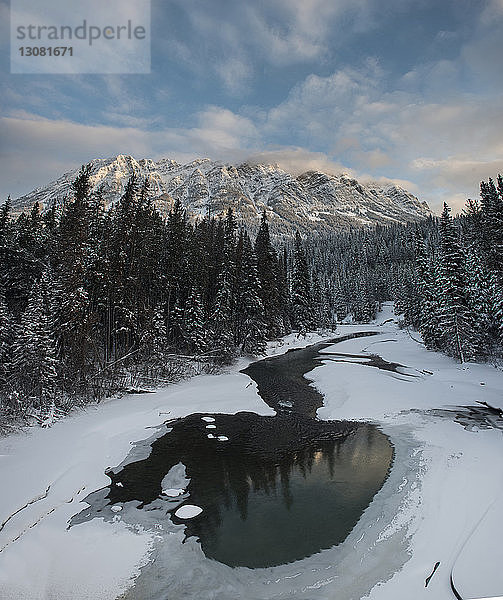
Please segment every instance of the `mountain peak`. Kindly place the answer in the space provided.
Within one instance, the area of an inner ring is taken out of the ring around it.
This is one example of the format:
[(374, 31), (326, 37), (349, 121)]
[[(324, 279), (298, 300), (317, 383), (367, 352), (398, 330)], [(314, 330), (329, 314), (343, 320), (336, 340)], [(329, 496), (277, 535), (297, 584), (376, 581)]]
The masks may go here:
[[(119, 154), (113, 157), (91, 160), (91, 183), (94, 191), (99, 188), (108, 206), (120, 198), (131, 175), (148, 180), (150, 193), (161, 211), (165, 212), (179, 199), (192, 219), (204, 214), (221, 215), (231, 206), (238, 218), (253, 229), (257, 226), (264, 208), (271, 216), (271, 227), (278, 233), (288, 234), (297, 229), (306, 232), (319, 231), (421, 220), (431, 215), (427, 205), (396, 184), (363, 183), (346, 173), (336, 175), (310, 170), (295, 176), (272, 164), (244, 163), (236, 165), (214, 161), (208, 158), (197, 158), (184, 165), (166, 157), (156, 161), (146, 158), (138, 159), (128, 154)], [(15, 211), (28, 210), (37, 200), (46, 209), (72, 193), (72, 184), (80, 169), (76, 169), (63, 175), (55, 181), (13, 201)]]

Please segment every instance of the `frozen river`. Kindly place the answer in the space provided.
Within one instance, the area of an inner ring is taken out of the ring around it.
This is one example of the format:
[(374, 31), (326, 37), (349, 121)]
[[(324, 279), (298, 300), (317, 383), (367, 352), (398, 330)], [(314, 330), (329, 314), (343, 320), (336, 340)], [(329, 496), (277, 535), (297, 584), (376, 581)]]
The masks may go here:
[[(428, 351), (407, 332), (397, 328), (389, 305), (378, 323), (367, 326), (342, 326), (333, 340), (287, 338), (281, 347), (270, 347), (269, 354), (283, 356), (253, 363), (243, 360), (226, 374), (199, 377), (156, 393), (119, 399), (79, 412), (47, 430), (35, 430), (0, 439), (0, 596), (9, 600), (82, 599), (279, 599), (325, 600), (428, 598), (452, 600), (451, 577), (463, 599), (501, 596), (503, 583), (498, 564), (503, 486), (501, 396), (503, 373), (490, 365), (458, 364), (447, 357)], [(284, 354), (285, 350), (304, 344), (309, 348)]]
[[(323, 397), (304, 376), (325, 358), (320, 351), (339, 342), (331, 340), (250, 364), (243, 372), (257, 382), (259, 395), (276, 413), (273, 417), (244, 412), (234, 414), (196, 414), (170, 421), (167, 433), (153, 441), (147, 457), (129, 462), (121, 468), (108, 471), (111, 481), (110, 485), (84, 499), (91, 507), (73, 520), (75, 524), (96, 517), (110, 517), (112, 508), (118, 511), (132, 507), (136, 509), (120, 514), (131, 526), (144, 518), (138, 511), (155, 512), (158, 529), (169, 527), (168, 520), (177, 525), (184, 524), (186, 537), (195, 537), (200, 543), (205, 556), (233, 567), (265, 568), (293, 562), (342, 543), (352, 530), (388, 476), (393, 460), (393, 449), (388, 439), (375, 425), (348, 421), (322, 421), (315, 418), (316, 411), (323, 403)], [(186, 505), (199, 507), (203, 511), (192, 519), (179, 518), (179, 509)], [(173, 480), (183, 471), (183, 482)]]

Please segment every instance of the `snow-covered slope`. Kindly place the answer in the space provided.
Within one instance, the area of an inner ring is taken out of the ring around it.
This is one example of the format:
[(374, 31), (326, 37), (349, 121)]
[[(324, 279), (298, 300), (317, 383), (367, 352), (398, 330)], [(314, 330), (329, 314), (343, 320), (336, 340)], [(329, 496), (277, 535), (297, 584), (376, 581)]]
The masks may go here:
[[(148, 178), (151, 193), (162, 210), (169, 210), (175, 200), (180, 200), (192, 216), (221, 214), (230, 206), (240, 218), (253, 228), (259, 221), (262, 211), (266, 209), (276, 232), (286, 233), (298, 228), (303, 231), (323, 231), (357, 226), (421, 220), (430, 215), (429, 207), (407, 191), (394, 184), (361, 183), (345, 174), (331, 175), (311, 170), (296, 177), (274, 165), (248, 164), (234, 165), (219, 163), (203, 157), (182, 166), (169, 158), (155, 162), (149, 159), (137, 160), (131, 156), (120, 155), (107, 159), (92, 160), (92, 182), (94, 190), (100, 190), (107, 204), (115, 202), (120, 197), (131, 174), (135, 173), (141, 180)], [(74, 169), (53, 182), (17, 199), (13, 204), (16, 210), (28, 209), (37, 201), (47, 208), (71, 194), (71, 184), (79, 171)]]

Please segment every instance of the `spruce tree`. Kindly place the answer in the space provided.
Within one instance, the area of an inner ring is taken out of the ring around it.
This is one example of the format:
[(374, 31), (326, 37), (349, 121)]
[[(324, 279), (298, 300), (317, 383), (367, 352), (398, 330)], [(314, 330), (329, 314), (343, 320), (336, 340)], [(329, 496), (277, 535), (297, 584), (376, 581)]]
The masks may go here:
[(419, 231), (416, 231), (415, 244), (415, 269), (416, 291), (415, 297), (410, 298), (409, 302), (414, 305), (414, 309), (410, 311), (410, 315), (414, 317), (410, 321), (422, 334), (426, 347), (431, 348), (439, 348), (441, 334), (439, 322), (440, 318), (439, 271), (437, 263), (429, 260), (425, 243)]
[(163, 256), (163, 269), (166, 282), (166, 299), (168, 319), (168, 328), (170, 327), (171, 311), (175, 306), (182, 306), (185, 302), (187, 294), (190, 288), (190, 283), (188, 280), (188, 258), (190, 255), (190, 244), (189, 244), (191, 229), (188, 222), (186, 213), (179, 201), (176, 201), (168, 216), (166, 227), (166, 239)]
[(481, 196), (482, 228), (482, 246), (485, 255), (487, 268), (491, 272), (496, 273), (498, 277), (503, 278), (503, 180), (500, 174), (497, 179), (498, 185), (496, 186), (491, 178), (487, 183), (482, 181), (480, 186)]
[(264, 210), (262, 215), (262, 219), (255, 243), (255, 251), (257, 258), (257, 269), (260, 285), (260, 298), (264, 307), (264, 318), (267, 330), (267, 334), (270, 339), (284, 333), (284, 324), (282, 318), (281, 299), (279, 287), (280, 282), (278, 260), (276, 252), (271, 242), (266, 211)]
[(234, 318), (234, 343), (243, 353), (258, 354), (265, 350), (266, 334), (266, 325), (264, 319), (264, 310), (260, 295), (260, 285), (258, 277), (256, 256), (248, 234), (242, 231), (238, 243), (239, 253), (238, 251), (239, 261), (236, 276), (236, 290)]
[(57, 373), (56, 368), (58, 364), (56, 342), (53, 321), (53, 300), (51, 296), (51, 286), (50, 279), (45, 273), (42, 279), (34, 283), (29, 299), (27, 307), (22, 316), (15, 341), (13, 345), (13, 369), (15, 373), (15, 379), (19, 389), (23, 391), (37, 408), (47, 408), (54, 403), (56, 395)]
[(12, 316), (9, 311), (5, 302), (5, 298), (2, 289), (0, 289), (0, 390), (5, 387), (8, 379), (13, 374), (11, 362), (12, 362), (12, 348), (14, 337), (14, 324)]
[(211, 334), (214, 346), (217, 351), (224, 361), (228, 361), (232, 355), (234, 348), (232, 330), (232, 290), (230, 278), (228, 277), (228, 273), (225, 269), (220, 275), (217, 286), (217, 292), (213, 308), (211, 323)]
[(186, 302), (183, 320), (184, 337), (186, 341), (189, 351), (198, 354), (204, 352), (207, 347), (207, 337), (206, 326), (201, 295), (196, 288), (193, 288)]
[(219, 273), (217, 277), (216, 294), (213, 307), (211, 322), (212, 336), (215, 344), (221, 356), (226, 360), (232, 356), (234, 349), (233, 322), (235, 313), (236, 271), (235, 223), (232, 210), (228, 209), (221, 231), (223, 233), (220, 257)]
[(56, 320), (59, 333), (59, 343), (66, 370), (68, 384), (79, 383), (89, 370), (93, 361), (94, 340), (92, 334), (96, 316), (91, 312), (89, 282), (90, 255), (92, 251), (92, 242), (90, 235), (89, 195), (90, 187), (90, 165), (82, 167), (73, 184), (74, 197), (65, 207), (55, 234), (54, 247), (52, 254), (53, 284), (55, 288), (57, 300)]
[(462, 362), (477, 355), (479, 345), (478, 333), (475, 326), (476, 322), (473, 313), (468, 307), (465, 294), (465, 284), (463, 276), (463, 265), (464, 259), (462, 249), (459, 242), (459, 232), (450, 215), (450, 209), (444, 202), (444, 208), (440, 221), (440, 283), (441, 297), (439, 315), (439, 322), (441, 346), (447, 352)]
[(313, 301), (310, 275), (300, 235), (297, 230), (295, 239), (294, 260), (291, 297), (292, 297), (292, 313), (294, 326), (303, 334), (312, 327), (314, 321), (313, 308)]

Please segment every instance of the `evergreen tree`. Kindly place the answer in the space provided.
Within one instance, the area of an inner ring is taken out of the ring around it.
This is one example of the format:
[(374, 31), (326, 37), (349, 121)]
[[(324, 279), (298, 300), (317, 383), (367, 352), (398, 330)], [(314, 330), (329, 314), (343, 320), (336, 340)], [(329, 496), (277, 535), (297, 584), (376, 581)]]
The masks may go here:
[(503, 277), (503, 180), (500, 174), (497, 179), (498, 183), (497, 188), (492, 179), (487, 182), (482, 182), (480, 187), (481, 195), (482, 231), (482, 247), (485, 255), (487, 267), (489, 271), (493, 272), (499, 277)]
[(6, 385), (8, 379), (12, 374), (12, 367), (11, 363), (12, 359), (12, 347), (14, 336), (14, 325), (12, 317), (5, 302), (3, 291), (0, 288), (0, 389)]
[(313, 307), (313, 300), (311, 288), (311, 283), (309, 271), (299, 231), (297, 231), (295, 240), (294, 261), (294, 266), (292, 280), (292, 312), (294, 325), (300, 332), (304, 333), (312, 327), (314, 322)]
[(247, 233), (241, 232), (238, 244), (238, 250), (239, 262), (237, 266), (234, 329), (234, 344), (244, 352), (252, 354), (259, 354), (265, 350), (266, 334), (266, 326), (263, 315), (264, 310), (260, 295), (260, 285), (258, 277), (256, 256), (249, 237)]
[(170, 328), (171, 310), (176, 306), (183, 306), (186, 299), (186, 295), (190, 288), (188, 278), (188, 258), (190, 255), (190, 244), (189, 244), (191, 229), (188, 223), (186, 212), (181, 205), (179, 201), (176, 201), (168, 216), (166, 227), (166, 241), (163, 256), (163, 266), (164, 276), (166, 283), (166, 299), (168, 319), (168, 329)]
[(89, 206), (90, 174), (90, 164), (81, 169), (73, 185), (74, 199), (65, 206), (56, 232), (52, 257), (53, 276), (57, 299), (56, 321), (59, 334), (59, 346), (65, 365), (66, 380), (71, 388), (91, 369), (94, 348), (92, 336), (92, 332), (96, 318), (91, 311), (88, 285), (91, 247)]
[(441, 345), (447, 352), (456, 357), (462, 362), (476, 355), (479, 347), (478, 333), (475, 329), (475, 319), (473, 313), (469, 310), (464, 292), (463, 265), (464, 259), (459, 240), (459, 233), (450, 216), (450, 209), (445, 203), (440, 222), (440, 278), (439, 283), (441, 294), (439, 321)]
[(466, 295), (468, 307), (472, 312), (476, 321), (476, 328), (480, 333), (481, 342), (489, 345), (491, 334), (495, 333), (493, 325), (494, 317), (492, 313), (491, 298), (491, 279), (484, 266), (480, 256), (472, 246), (467, 251), (465, 263), (465, 268), (464, 279), (466, 283)]
[(289, 263), (288, 252), (285, 246), (282, 253), (279, 258), (278, 267), (278, 283), (279, 303), (281, 311), (281, 321), (284, 333), (292, 329), (292, 303), (290, 293), (290, 284)]
[(268, 337), (275, 337), (284, 332), (284, 324), (282, 320), (281, 299), (280, 292), (278, 286), (279, 280), (279, 271), (277, 254), (271, 242), (266, 212), (264, 209), (260, 226), (255, 243), (255, 251), (257, 258), (257, 269), (260, 285), (260, 298), (264, 307), (264, 318), (267, 330)]
[(408, 301), (415, 306), (409, 313), (412, 318), (410, 322), (422, 333), (425, 343), (428, 348), (438, 348), (440, 341), (440, 302), (441, 298), (438, 292), (440, 288), (439, 279), (439, 269), (437, 263), (429, 261), (426, 247), (423, 238), (417, 230), (416, 232), (415, 243), (415, 253), (416, 294)]
[(194, 288), (191, 292), (186, 302), (184, 314), (184, 337), (188, 346), (189, 351), (197, 354), (205, 351), (207, 347), (207, 334), (202, 301), (200, 293)]
[(31, 292), (27, 307), (21, 318), (16, 339), (13, 346), (13, 368), (18, 386), (33, 402), (39, 408), (46, 408), (55, 402), (57, 378), (57, 355), (55, 335), (52, 320), (53, 303), (51, 297), (51, 290), (50, 279), (45, 273), (39, 282), (35, 283)]
[(231, 282), (225, 269), (220, 275), (217, 288), (217, 293), (214, 304), (211, 322), (211, 332), (212, 340), (216, 350), (225, 361), (229, 360), (233, 353), (234, 348), (232, 332), (232, 293)]
[(157, 369), (161, 368), (161, 373), (166, 368), (166, 355), (169, 349), (168, 334), (164, 316), (164, 311), (163, 307), (159, 306), (153, 312), (151, 332), (151, 339), (150, 343), (151, 359)]
[(235, 350), (233, 330), (233, 325), (235, 314), (236, 284), (236, 267), (235, 220), (231, 209), (228, 209), (225, 220), (217, 229), (215, 255), (218, 272), (216, 279), (215, 295), (213, 304), (211, 320), (211, 336), (218, 352), (224, 360), (229, 360)]
[(4, 273), (3, 282), (7, 304), (17, 319), (26, 307), (33, 282), (39, 279), (44, 269), (45, 259), (45, 241), (42, 229), (42, 220), (40, 216), (40, 207), (37, 202), (33, 207), (29, 215), (23, 213), (17, 218), (12, 231), (8, 221), (5, 232), (6, 236), (5, 258), (7, 263), (4, 267)]

